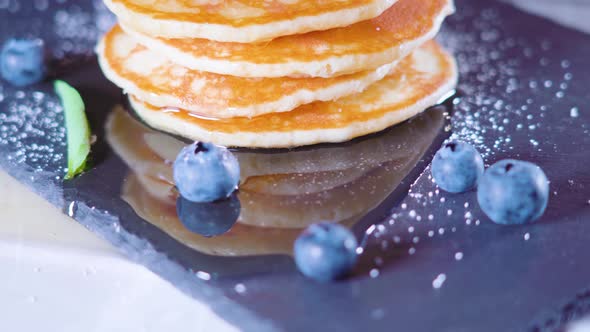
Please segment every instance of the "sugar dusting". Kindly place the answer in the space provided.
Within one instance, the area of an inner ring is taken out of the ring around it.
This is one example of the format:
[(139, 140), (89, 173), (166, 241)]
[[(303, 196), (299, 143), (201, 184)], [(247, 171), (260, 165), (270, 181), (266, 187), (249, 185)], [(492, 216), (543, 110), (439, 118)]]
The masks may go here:
[(110, 13), (101, 0), (92, 0), (93, 10), (77, 6), (74, 1), (63, 0), (62, 3), (70, 5), (56, 11), (53, 18), (54, 34), (58, 37), (57, 44), (53, 49), (54, 56), (57, 58), (62, 58), (68, 55), (91, 55), (99, 38), (115, 24), (115, 17)]
[(63, 109), (57, 97), (38, 91), (29, 92), (17, 91), (13, 94), (3, 95), (3, 89), (0, 85), (0, 107), (4, 108), (0, 115), (0, 147), (9, 150), (4, 157), (15, 164), (24, 163), (38, 171), (49, 171), (61, 173), (64, 167), (55, 165), (65, 165), (64, 153), (66, 144), (66, 133), (63, 124)]
[(443, 285), (445, 282), (447, 278), (447, 276), (443, 273), (444, 274), (440, 274), (433, 280), (432, 285), (432, 287), (435, 289), (440, 289)]
[[(498, 160), (509, 157), (520, 158), (514, 151), (515, 146), (528, 147), (531, 153), (555, 152), (559, 149), (555, 142), (538, 135), (548, 112), (563, 112), (566, 126), (580, 126), (588, 133), (586, 126), (582, 121), (574, 122), (580, 115), (580, 106), (575, 104), (568, 97), (574, 75), (570, 59), (553, 60), (550, 55), (554, 47), (549, 40), (541, 39), (533, 41), (518, 37), (507, 36), (502, 30), (502, 19), (496, 9), (476, 11), (468, 7), (458, 12), (453, 19), (455, 24), (444, 29), (439, 40), (455, 53), (460, 69), (461, 79), (456, 97), (451, 102), (454, 111), (444, 113), (449, 123), (444, 129), (450, 135), (449, 140), (461, 140), (474, 145), (481, 153), (488, 166)], [(386, 229), (382, 232), (378, 229), (368, 235), (364, 242), (370, 246), (379, 237), (379, 246), (406, 256), (412, 256), (419, 252), (421, 246), (427, 246), (438, 238), (454, 236), (455, 232), (467, 232), (489, 221), (480, 212), (473, 192), (461, 195), (448, 194), (437, 188), (428, 166), (423, 174), (414, 182), (407, 197), (393, 210), (385, 223)], [(436, 253), (442, 262), (451, 269), (453, 264), (461, 264), (466, 253), (457, 250), (457, 245), (447, 253)], [(447, 278), (444, 270), (432, 281), (432, 288), (441, 288)], [(529, 77), (520, 68), (531, 63), (539, 67), (538, 73)], [(528, 243), (534, 240), (527, 232), (523, 238)], [(555, 72), (561, 73), (559, 80), (551, 79)], [(521, 56), (507, 56), (516, 53)]]
[[(48, 84), (37, 85), (27, 89), (18, 89), (0, 80), (0, 146), (6, 153), (6, 159), (13, 164), (25, 164), (37, 171), (46, 171), (59, 174), (64, 172), (66, 137), (62, 106)], [(11, 24), (11, 36), (32, 36), (44, 38), (54, 60), (69, 60), (80, 56), (87, 57), (93, 54), (95, 45), (102, 34), (115, 23), (115, 19), (100, 0), (93, 0), (90, 4), (71, 0), (61, 0), (51, 3), (47, 0), (37, 0), (29, 2), (9, 0), (0, 0), (0, 15), (7, 11), (12, 15), (31, 16), (30, 24), (19, 24), (9, 20), (2, 20), (0, 28), (6, 24)], [(38, 15), (45, 12), (48, 14)]]

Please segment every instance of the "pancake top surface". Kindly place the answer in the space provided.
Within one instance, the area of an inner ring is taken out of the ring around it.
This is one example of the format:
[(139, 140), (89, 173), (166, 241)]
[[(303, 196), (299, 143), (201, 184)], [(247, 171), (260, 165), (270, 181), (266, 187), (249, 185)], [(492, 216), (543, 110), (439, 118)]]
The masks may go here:
[(203, 39), (169, 39), (153, 37), (134, 32), (132, 28), (126, 27), (141, 42), (167, 53), (177, 61), (188, 67), (197, 69), (241, 76), (292, 76), (296, 75), (319, 76), (328, 76), (370, 68), (395, 61), (407, 54), (412, 49), (406, 45), (420, 39), (426, 40), (434, 37), (444, 18), (454, 10), (453, 0), (400, 0), (379, 17), (342, 28), (282, 37), (267, 42), (247, 44), (220, 42)]
[(123, 20), (153, 34), (170, 37), (177, 36), (241, 42), (252, 42), (258, 40), (266, 40), (285, 35), (345, 26), (378, 16), (397, 0), (224, 0), (106, 0), (105, 3)]
[(215, 74), (188, 69), (178, 65), (142, 46), (116, 26), (105, 37), (98, 49), (100, 63), (105, 74), (112, 80), (127, 91), (152, 104), (162, 107), (176, 107), (190, 110), (198, 114), (210, 117), (223, 118), (239, 116), (250, 117), (268, 113), (289, 111), (298, 106), (318, 100), (330, 100), (361, 91), (372, 83), (384, 77), (392, 66), (388, 64), (378, 69), (330, 78), (245, 78)]

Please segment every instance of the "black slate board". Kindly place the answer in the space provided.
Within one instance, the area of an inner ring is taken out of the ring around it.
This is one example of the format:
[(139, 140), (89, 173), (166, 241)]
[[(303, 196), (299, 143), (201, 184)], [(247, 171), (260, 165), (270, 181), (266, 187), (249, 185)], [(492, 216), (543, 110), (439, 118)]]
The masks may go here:
[[(142, 219), (119, 196), (128, 168), (105, 143), (104, 120), (114, 105), (122, 102), (120, 91), (105, 80), (90, 52), (99, 32), (92, 28), (96, 19), (105, 24), (109, 19), (97, 3), (68, 1), (45, 8), (36, 8), (28, 1), (0, 9), (0, 39), (15, 35), (41, 35), (53, 48), (55, 56), (62, 58), (54, 75), (64, 79), (79, 89), (87, 104), (91, 124), (98, 140), (94, 147), (94, 168), (77, 179), (65, 183), (60, 179), (65, 162), (63, 117), (49, 83), (21, 91), (0, 83), (0, 166), (90, 229), (102, 235), (130, 257), (153, 270), (184, 291), (212, 306), (221, 316), (245, 330), (438, 331), (553, 331), (588, 311), (588, 288), (590, 284), (590, 266), (586, 264), (590, 233), (590, 132), (590, 96), (587, 92), (587, 79), (590, 75), (590, 37), (534, 17), (497, 2), (461, 0), (457, 2), (458, 14), (449, 20), (440, 39), (457, 54), (462, 74), (458, 98), (454, 98), (450, 122), (424, 153), (424, 157), (381, 205), (364, 217), (353, 229), (365, 244), (360, 266), (349, 280), (331, 284), (316, 284), (298, 275), (289, 256), (260, 256), (241, 258), (219, 258), (194, 251)], [(433, 152), (449, 134), (474, 143), (485, 155), (487, 164), (506, 158), (527, 159), (540, 165), (550, 178), (552, 194), (548, 211), (536, 224), (519, 227), (502, 227), (491, 224), (477, 207), (474, 193), (450, 195), (437, 191), (429, 177), (428, 164)], [(203, 281), (195, 274), (198, 270), (212, 272), (213, 280)], [(446, 280), (440, 289), (433, 288), (433, 280), (444, 273)], [(464, 254), (461, 260), (454, 259), (457, 253)], [(383, 221), (383, 227), (369, 227)]]

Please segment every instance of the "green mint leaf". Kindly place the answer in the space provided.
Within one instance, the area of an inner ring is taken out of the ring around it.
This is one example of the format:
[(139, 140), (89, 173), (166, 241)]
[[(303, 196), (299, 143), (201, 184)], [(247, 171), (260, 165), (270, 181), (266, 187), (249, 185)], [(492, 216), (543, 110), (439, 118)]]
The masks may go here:
[(90, 150), (90, 129), (85, 112), (85, 105), (79, 93), (67, 83), (57, 79), (54, 83), (55, 90), (60, 99), (64, 109), (67, 138), (67, 150), (68, 168), (65, 180), (71, 179), (84, 171)]

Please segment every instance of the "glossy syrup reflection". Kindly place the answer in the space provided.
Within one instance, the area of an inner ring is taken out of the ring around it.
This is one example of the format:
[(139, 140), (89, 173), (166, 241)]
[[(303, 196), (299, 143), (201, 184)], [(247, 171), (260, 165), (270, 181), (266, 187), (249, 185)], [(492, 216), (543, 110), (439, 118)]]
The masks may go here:
[(176, 199), (176, 210), (178, 217), (181, 222), (188, 230), (206, 237), (210, 237), (219, 236), (229, 231), (236, 223), (240, 215), (241, 207), (237, 192), (226, 199), (208, 203), (199, 203), (190, 201), (181, 196)]
[[(293, 241), (307, 225), (321, 221), (338, 222), (350, 228), (383, 202), (398, 186), (422, 158), (444, 126), (443, 109), (435, 108), (409, 121), (375, 135), (342, 144), (323, 145), (299, 149), (271, 151), (251, 150), (236, 150), (235, 154), (240, 162), (242, 177), (237, 199), (241, 209), (235, 225), (230, 220), (232, 211), (210, 212), (203, 206), (182, 217), (185, 224), (179, 220), (172, 174), (172, 162), (185, 143), (170, 136), (153, 130), (140, 123), (122, 109), (117, 109), (110, 115), (107, 125), (107, 138), (113, 149), (129, 167), (130, 171), (122, 188), (123, 199), (128, 202), (138, 215), (185, 245), (205, 254), (223, 256), (241, 256), (283, 254), (291, 254)], [(220, 218), (199, 223), (198, 218)], [(211, 226), (218, 222), (217, 228)]]

